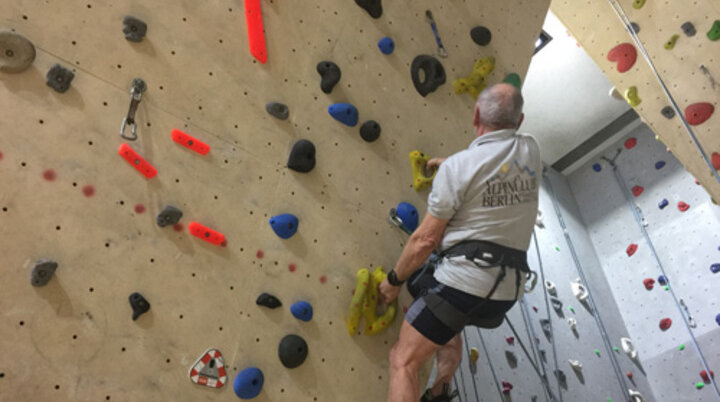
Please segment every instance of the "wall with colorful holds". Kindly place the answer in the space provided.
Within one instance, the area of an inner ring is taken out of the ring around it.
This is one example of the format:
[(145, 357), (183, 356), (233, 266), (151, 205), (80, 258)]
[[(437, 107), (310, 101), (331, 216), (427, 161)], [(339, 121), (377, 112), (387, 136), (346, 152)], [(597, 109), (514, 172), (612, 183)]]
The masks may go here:
[[(93, 0), (56, 2), (8, 1), (0, 3), (0, 25), (30, 38), (38, 51), (33, 66), (19, 74), (0, 73), (0, 208), (0, 243), (6, 246), (1, 272), (0, 349), (4, 351), (0, 372), (3, 395), (15, 400), (208, 400), (233, 398), (229, 384), (213, 391), (191, 383), (188, 371), (205, 350), (215, 347), (223, 354), (230, 382), (244, 367), (261, 367), (266, 381), (258, 400), (326, 401), (383, 399), (387, 383), (387, 355), (399, 326), (375, 337), (349, 337), (344, 324), (358, 268), (394, 265), (406, 236), (388, 223), (388, 210), (404, 200), (424, 210), (425, 195), (413, 192), (408, 154), (416, 149), (431, 155), (448, 155), (465, 147), (472, 139), (472, 97), (453, 94), (452, 80), (469, 74), (477, 58), (493, 56), (497, 62), (488, 82), (499, 82), (511, 71), (524, 76), (550, 1), (385, 2), (382, 17), (374, 19), (352, 1), (261, 2), (268, 62), (262, 63), (249, 54), (244, 4), (238, 0), (150, 2)], [(157, 177), (147, 180), (118, 155), (120, 122), (127, 115), (131, 82), (138, 76), (148, 83), (137, 112), (138, 139), (129, 145), (157, 169)], [(430, 8), (449, 57), (441, 59), (449, 81), (424, 98), (413, 87), (409, 69), (414, 56), (434, 53), (438, 48), (424, 12)], [(379, 138), (370, 144), (361, 139), (358, 127), (347, 128), (327, 115), (329, 105), (348, 101), (358, 108), (361, 123), (372, 118), (383, 128)], [(280, 364), (277, 349), (281, 339), (292, 332), (308, 340), (309, 355), (303, 366), (289, 371)], [(307, 175), (285, 168), (291, 146), (302, 138), (314, 142), (318, 163)], [(67, 93), (54, 93), (45, 83), (45, 73), (57, 62), (76, 73)], [(316, 65), (326, 59), (341, 67), (342, 78), (329, 96), (321, 91)], [(58, 262), (59, 268), (46, 287), (30, 286), (32, 264), (43, 257)], [(285, 241), (276, 236), (267, 220), (284, 212), (299, 217), (298, 233)], [(147, 23), (147, 35), (139, 44), (125, 40), (122, 21), (129, 14)], [(186, 232), (189, 222), (197, 222), (225, 235), (224, 247), (207, 243)], [(179, 129), (211, 147), (203, 156), (172, 142), (171, 129)], [(159, 228), (155, 216), (168, 204), (184, 211), (179, 226)], [(308, 323), (293, 319), (288, 307), (301, 299), (313, 304), (314, 318)], [(139, 291), (152, 307), (133, 322), (127, 296)], [(475, 25), (486, 25), (492, 33), (491, 43), (481, 48), (468, 35)], [(279, 297), (284, 307), (273, 311), (256, 305), (254, 299), (264, 291)], [(266, 103), (275, 101), (289, 105), (289, 120), (279, 120), (265, 112)], [(376, 44), (385, 36), (393, 38), (396, 50), (388, 56)]]
[[(717, 56), (720, 52), (720, 3), (709, 1), (696, 1), (690, 6), (684, 2), (660, 1), (612, 1), (624, 10), (630, 20), (639, 29), (638, 35), (662, 79), (684, 115), (692, 104), (708, 103), (716, 110), (707, 120), (692, 127), (708, 158), (715, 154), (716, 169), (720, 168), (720, 138), (716, 134), (720, 129), (720, 99), (718, 95), (720, 80)], [(641, 103), (634, 108), (660, 140), (669, 147), (690, 173), (695, 176), (714, 198), (720, 202), (720, 185), (688, 134), (678, 116), (664, 115), (662, 110), (670, 105), (655, 75), (634, 44), (630, 35), (608, 1), (585, 2), (555, 0), (550, 7), (621, 93), (635, 86)], [(611, 52), (619, 45), (627, 43), (628, 49)]]

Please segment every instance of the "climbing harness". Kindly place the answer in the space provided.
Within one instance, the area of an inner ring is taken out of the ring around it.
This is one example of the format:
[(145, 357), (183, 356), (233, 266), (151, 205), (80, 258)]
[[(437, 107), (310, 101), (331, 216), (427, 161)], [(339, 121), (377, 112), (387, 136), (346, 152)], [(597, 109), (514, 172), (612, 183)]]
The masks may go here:
[[(140, 78), (136, 78), (132, 81), (130, 93), (130, 98), (131, 98), (128, 112), (122, 123), (120, 130), (120, 136), (124, 139), (132, 141), (137, 140), (137, 125), (135, 121), (135, 115), (142, 98), (142, 94), (146, 91), (147, 87), (145, 82)], [(131, 126), (132, 137), (126, 136), (125, 132), (127, 124)]]
[(432, 14), (431, 10), (426, 10), (426, 14), (425, 12), (427, 22), (429, 23), (433, 32), (437, 46), (437, 53), (439, 57), (443, 58), (447, 58), (448, 56), (447, 52), (445, 48), (439, 35), (438, 29)]

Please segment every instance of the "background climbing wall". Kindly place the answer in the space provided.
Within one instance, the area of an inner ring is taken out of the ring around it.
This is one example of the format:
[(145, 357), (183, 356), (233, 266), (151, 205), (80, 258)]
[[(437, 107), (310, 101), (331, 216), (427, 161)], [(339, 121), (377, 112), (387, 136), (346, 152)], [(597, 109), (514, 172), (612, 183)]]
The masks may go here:
[[(386, 2), (383, 16), (375, 21), (352, 2), (261, 2), (268, 47), (268, 64), (259, 64), (249, 55), (243, 3), (238, 0), (139, 2), (84, 1), (38, 2), (11, 0), (0, 3), (0, 25), (29, 37), (39, 52), (32, 68), (18, 75), (0, 74), (3, 89), (0, 99), (0, 242), (7, 247), (1, 270), (0, 378), (4, 400), (213, 400), (231, 397), (230, 387), (210, 391), (188, 380), (188, 367), (210, 346), (223, 351), (230, 378), (246, 366), (260, 366), (267, 380), (259, 400), (382, 400), (386, 391), (388, 351), (399, 326), (377, 337), (347, 337), (344, 321), (358, 268), (394, 264), (406, 237), (387, 223), (388, 209), (405, 200), (424, 210), (425, 195), (412, 191), (408, 153), (416, 148), (431, 155), (449, 155), (470, 143), (473, 98), (452, 94), (451, 80), (469, 74), (475, 58), (494, 56), (498, 62), (489, 82), (499, 82), (510, 71), (524, 76), (549, 1), (437, 2)], [(139, 76), (149, 84), (137, 115), (139, 139), (131, 145), (159, 170), (159, 175), (148, 182), (118, 156), (118, 127), (127, 110), (130, 81)], [(442, 60), (449, 82), (424, 99), (413, 88), (408, 67), (415, 55), (433, 53), (437, 47), (423, 12), (430, 6), (450, 57)], [(382, 125), (381, 139), (369, 145), (360, 139), (357, 128), (347, 128), (327, 116), (327, 106), (345, 100), (359, 108), (361, 121), (372, 118)], [(288, 333), (297, 333), (309, 341), (309, 358), (299, 369), (285, 370), (277, 359), (277, 342)], [(290, 147), (299, 138), (311, 139), (317, 148), (318, 166), (306, 176), (284, 168)], [(56, 62), (76, 71), (69, 92), (56, 94), (45, 85), (44, 73)], [(61, 266), (47, 287), (34, 288), (29, 285), (30, 265), (39, 258), (55, 259)], [(290, 212), (300, 217), (299, 233), (285, 242), (276, 237), (268, 225), (269, 216)], [(332, 60), (342, 68), (342, 79), (330, 96), (321, 92), (315, 65), (322, 60)], [(190, 220), (200, 222), (227, 235), (226, 247), (217, 247), (190, 236), (184, 228)], [(170, 141), (172, 128), (182, 129), (213, 147), (204, 158)], [(140, 43), (126, 42), (121, 31), (123, 15), (137, 16), (148, 24), (148, 36)], [(154, 217), (168, 203), (185, 211), (181, 227), (160, 229)], [(292, 317), (286, 307), (298, 300), (309, 300), (316, 310), (313, 321), (303, 324)], [(127, 297), (131, 292), (141, 292), (153, 307), (133, 323)], [(470, 40), (469, 29), (481, 23), (493, 31), (492, 44), (481, 49)], [(290, 120), (279, 122), (264, 112), (267, 101), (282, 101), (290, 106)], [(264, 290), (280, 297), (285, 307), (271, 311), (255, 306), (255, 297)], [(384, 36), (391, 36), (397, 45), (394, 55), (382, 56), (375, 43)]]
[[(720, 52), (720, 40), (711, 41), (707, 35), (716, 20), (720, 20), (720, 4), (716, 1), (693, 1), (691, 8), (682, 1), (615, 1), (623, 7), (631, 22), (635, 22), (640, 28), (638, 35), (651, 58), (658, 72), (683, 112), (687, 106), (700, 102), (707, 102), (714, 105), (715, 112), (711, 118), (693, 129), (709, 158), (713, 152), (720, 154), (720, 137), (714, 134), (720, 130), (720, 84), (720, 74), (717, 57)], [(621, 93), (635, 85), (643, 102), (634, 109), (667, 146), (671, 148), (678, 159), (702, 184), (716, 200), (720, 200), (720, 185), (687, 133), (679, 117), (669, 119), (660, 114), (663, 108), (670, 105), (654, 74), (638, 50), (638, 58), (632, 69), (624, 73), (618, 72), (616, 64), (607, 59), (608, 52), (617, 45), (623, 43), (632, 43), (632, 38), (608, 1), (593, 1), (581, 2), (566, 0), (555, 0), (550, 7)], [(686, 35), (681, 26), (687, 22), (692, 23), (697, 33), (693, 36)], [(665, 44), (675, 35), (679, 35), (672, 49), (666, 49)], [(642, 8), (634, 9), (633, 4), (643, 4)]]
[[(608, 163), (595, 159), (574, 173), (569, 180), (601, 264), (628, 331), (639, 353), (640, 360), (657, 397), (663, 400), (711, 401), (717, 399), (710, 386), (697, 391), (693, 386), (702, 380), (699, 374), (702, 368), (677, 308), (671, 297), (657, 281), (661, 273), (638, 226)], [(652, 130), (643, 125), (617, 143), (608, 147), (603, 155), (612, 159), (620, 149), (616, 163), (628, 189), (638, 185), (645, 190), (632, 200), (643, 213), (650, 238), (666, 271), (669, 282), (679, 297), (684, 300), (697, 326), (693, 331), (712, 369), (720, 363), (720, 348), (709, 340), (717, 337), (720, 331), (715, 319), (720, 299), (716, 290), (718, 275), (711, 272), (710, 265), (720, 262), (720, 210), (701, 187), (695, 184), (693, 178), (661, 143), (654, 140)], [(659, 322), (664, 317), (672, 318), (672, 326), (666, 331), (660, 331)], [(645, 278), (653, 278), (656, 282), (652, 290), (646, 290), (643, 283)], [(638, 245), (637, 252), (629, 258), (625, 249), (633, 243)], [(637, 145), (629, 150), (623, 145), (630, 139), (637, 139)], [(684, 213), (678, 209), (678, 202), (686, 202), (691, 207)], [(591, 166), (598, 162), (602, 169), (599, 173)], [(659, 205), (664, 198), (669, 202), (662, 210)], [(678, 350), (684, 344), (685, 350)]]

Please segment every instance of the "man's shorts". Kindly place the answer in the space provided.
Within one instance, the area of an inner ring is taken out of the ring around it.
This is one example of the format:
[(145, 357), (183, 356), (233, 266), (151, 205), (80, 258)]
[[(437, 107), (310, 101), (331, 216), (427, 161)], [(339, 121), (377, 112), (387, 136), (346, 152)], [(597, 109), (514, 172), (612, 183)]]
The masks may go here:
[(436, 293), (462, 313), (467, 313), (480, 304), (485, 303), (470, 317), (470, 321), (493, 321), (497, 319), (501, 322), (506, 312), (510, 310), (516, 301), (507, 301), (487, 300), (450, 287), (440, 283), (435, 279), (431, 270), (423, 274), (423, 289), (420, 294), (414, 295), (416, 299), (406, 313), (405, 320), (409, 323), (424, 336), (436, 344), (443, 345), (450, 341), (458, 332), (448, 327), (431, 312), (422, 296), (426, 292)]

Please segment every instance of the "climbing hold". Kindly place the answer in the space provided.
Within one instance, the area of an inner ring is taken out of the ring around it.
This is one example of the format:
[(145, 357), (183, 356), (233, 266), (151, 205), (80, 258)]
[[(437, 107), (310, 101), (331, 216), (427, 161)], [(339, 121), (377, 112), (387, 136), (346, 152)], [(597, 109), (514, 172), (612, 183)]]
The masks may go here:
[(122, 143), (119, 148), (118, 153), (125, 160), (138, 171), (142, 174), (148, 179), (155, 177), (157, 174), (157, 170), (126, 143)]
[(217, 245), (222, 245), (225, 241), (225, 236), (221, 233), (204, 226), (196, 222), (192, 222), (188, 225), (188, 229), (191, 234), (208, 242)]
[(682, 344), (677, 348), (681, 351), (683, 351), (685, 348), (685, 346), (686, 345)]
[(549, 319), (540, 319), (540, 324), (543, 331), (548, 338), (551, 336), (551, 323)]
[(629, 371), (625, 373), (627, 374), (626, 375), (628, 379), (632, 380), (633, 378), (633, 373)]
[(602, 166), (598, 163), (594, 163), (592, 167), (596, 172), (600, 172), (602, 170)]
[(349, 335), (353, 336), (357, 331), (362, 314), (366, 291), (370, 283), (370, 274), (368, 268), (362, 268), (357, 273), (357, 278), (355, 290), (354, 290), (346, 323)]
[(714, 169), (719, 170), (720, 170), (720, 153), (713, 153), (711, 157), (711, 162), (713, 166)]
[(301, 139), (294, 144), (290, 153), (287, 164), (287, 167), (292, 170), (303, 173), (310, 172), (315, 167), (316, 161), (315, 156), (316, 152), (314, 144), (310, 140)]
[(210, 146), (195, 138), (177, 129), (173, 129), (171, 132), (171, 136), (174, 142), (175, 142), (202, 155), (206, 155), (210, 150)]
[(677, 207), (680, 212), (684, 212), (688, 210), (690, 207), (688, 204), (682, 201), (678, 202), (678, 203)]
[(405, 227), (411, 232), (412, 232), (417, 228), (419, 219), (418, 212), (416, 208), (412, 204), (404, 202), (400, 202), (395, 210), (397, 216)]
[(672, 50), (680, 36), (681, 35), (675, 34), (664, 44), (664, 48), (667, 50)]
[(362, 311), (366, 326), (363, 335), (376, 335), (386, 330), (393, 321), (395, 317), (397, 309), (396, 301), (389, 305), (384, 313), (380, 317), (376, 316), (378, 300), (378, 287), (387, 277), (381, 266), (378, 266), (369, 277), (369, 283), (365, 291), (364, 297), (365, 297)]
[(205, 386), (211, 388), (220, 388), (226, 384), (227, 376), (223, 357), (220, 351), (214, 348), (210, 348), (204, 352), (196, 362), (190, 367), (189, 375), (193, 383)]
[(123, 31), (126, 40), (133, 42), (141, 42), (147, 32), (147, 24), (141, 20), (135, 17), (131, 16), (125, 16), (123, 19)]
[(576, 331), (577, 329), (577, 320), (574, 318), (568, 318), (568, 320), (567, 321), (569, 326), (572, 331)]
[(720, 272), (720, 263), (715, 263), (710, 266), (710, 269), (713, 274)]
[(148, 311), (150, 308), (150, 304), (140, 293), (134, 292), (129, 297), (129, 302), (133, 311), (132, 319), (135, 320), (141, 315)]
[(661, 108), (661, 113), (664, 117), (668, 119), (672, 119), (675, 115), (675, 111), (671, 106), (667, 106), (662, 109)]
[(600, 351), (597, 349), (595, 349), (594, 352), (599, 358), (600, 356)]
[(624, 147), (629, 150), (634, 148), (637, 144), (637, 140), (635, 137), (631, 137), (624, 142)]
[(645, 3), (645, 0), (634, 0), (633, 2), (633, 6), (635, 9), (639, 9), (643, 7)]
[(543, 218), (542, 211), (539, 209), (538, 208), (535, 225), (540, 228), (544, 228), (545, 227)]
[(66, 92), (70, 87), (70, 85), (74, 77), (74, 73), (70, 70), (65, 68), (59, 64), (54, 64), (51, 68), (46, 75), (46, 84), (57, 92), (62, 93)]
[(689, 105), (685, 110), (685, 117), (689, 125), (699, 125), (703, 123), (709, 119), (712, 115), (714, 111), (714, 107), (712, 103), (702, 102)]
[(56, 262), (48, 260), (42, 259), (35, 262), (31, 275), (31, 284), (36, 287), (45, 286), (50, 280), (54, 274), (58, 266)]
[(573, 370), (574, 370), (578, 371), (582, 369), (582, 365), (579, 361), (570, 359), (568, 361)]
[(284, 337), (279, 344), (278, 353), (280, 361), (285, 367), (290, 369), (298, 367), (304, 362), (308, 354), (308, 346), (305, 340), (301, 337), (297, 335), (292, 334)]
[(242, 399), (252, 399), (259, 395), (262, 389), (264, 382), (264, 377), (262, 371), (255, 367), (249, 367), (238, 373), (234, 381), (234, 391), (237, 396)]
[(361, 127), (360, 132), (361, 138), (367, 142), (372, 142), (378, 139), (380, 135), (381, 131), (381, 126), (377, 122), (373, 120), (369, 120), (364, 123)]
[[(445, 83), (446, 79), (445, 71), (439, 60), (432, 56), (426, 55), (420, 55), (415, 57), (411, 65), (411, 77), (416, 90), (424, 97), (428, 94), (434, 91), (441, 85)], [(424, 75), (424, 79), (421, 81), (420, 74), (421, 69)]]
[(660, 275), (657, 280), (660, 285), (665, 286), (668, 284), (668, 280), (664, 275)]
[(642, 101), (638, 94), (638, 90), (636, 86), (630, 86), (625, 92), (624, 96), (626, 100), (630, 106), (635, 107), (639, 106)]
[(487, 57), (476, 60), (471, 73), (468, 76), (454, 80), (452, 84), (455, 94), (461, 94), (467, 92), (476, 100), (478, 96), (487, 86), (487, 76), (494, 70), (495, 64), (495, 59), (492, 57)]
[(714, 380), (714, 373), (711, 369), (710, 371), (710, 375), (707, 374), (709, 373), (705, 370), (702, 370), (700, 373), (701, 378), (702, 378), (705, 383), (709, 383), (711, 382), (710, 380), (711, 376)]
[(563, 305), (562, 301), (555, 297), (551, 297), (550, 300), (550, 302), (554, 309), (559, 312), (562, 310)]
[(635, 390), (629, 389), (628, 391), (630, 398), (630, 402), (645, 402), (645, 398), (643, 396), (640, 392)]
[(720, 20), (715, 20), (712, 26), (708, 32), (707, 33), (707, 37), (712, 41), (717, 41), (720, 37)]
[(654, 286), (655, 280), (651, 278), (647, 278), (643, 280), (643, 283), (646, 289), (648, 290), (652, 290)]
[(547, 291), (550, 295), (556, 296), (557, 294), (557, 292), (555, 284), (549, 280), (546, 280), (544, 284)]
[(642, 186), (637, 185), (632, 188), (632, 192), (635, 197), (637, 197), (641, 195), (643, 193), (644, 189)]
[(575, 278), (577, 279), (573, 282), (571, 284), (572, 291), (575, 296), (579, 301), (583, 302), (587, 299), (589, 295), (588, 292), (584, 286), (581, 282), (580, 278)]
[(560, 252), (560, 248), (556, 245), (555, 244), (554, 249), (558, 252)]
[(492, 38), (492, 34), (490, 30), (483, 26), (477, 26), (472, 28), (470, 32), (471, 39), (480, 46), (486, 46), (490, 43)]
[(656, 161), (655, 168), (657, 170), (662, 169), (666, 164), (666, 162), (662, 161), (658, 161), (657, 163)]
[(672, 324), (672, 320), (669, 318), (664, 318), (660, 320), (659, 326), (661, 330), (665, 331), (670, 328)]
[(571, 312), (574, 313), (575, 313), (574, 307), (572, 306), (570, 306), (568, 307)]
[(23, 36), (14, 32), (6, 31), (0, 31), (0, 72), (7, 73), (18, 73), (23, 71), (30, 67), (35, 59), (36, 53), (34, 46), (30, 41)]
[(270, 102), (265, 105), (267, 113), (276, 118), (280, 120), (287, 120), (289, 116), (289, 110), (288, 106), (282, 103), (278, 102)]
[(506, 83), (510, 84), (514, 86), (518, 89), (522, 89), (522, 83), (521, 79), (519, 75), (515, 73), (509, 73), (503, 80), (504, 83)]
[(510, 393), (513, 388), (513, 385), (507, 381), (503, 380), (501, 381), (502, 387), (502, 393), (506, 395)]
[(381, 52), (386, 55), (389, 55), (393, 53), (395, 46), (395, 44), (393, 40), (389, 37), (385, 37), (379, 40), (377, 45)]
[(291, 306), (290, 309), (291, 312), (294, 317), (302, 321), (307, 322), (311, 320), (313, 316), (313, 309), (311, 304), (305, 301), (298, 301)]
[(382, 14), (383, 10), (382, 8), (382, 4), (381, 0), (355, 0), (356, 4), (365, 10), (371, 17), (375, 19), (379, 18)]
[(618, 100), (623, 101), (624, 101), (625, 98), (624, 97), (617, 89), (617, 88), (613, 86), (610, 90), (609, 95), (611, 97)]
[(283, 305), (280, 300), (276, 297), (268, 293), (261, 293), (256, 300), (256, 304), (262, 306), (269, 307), (267, 308), (274, 309), (279, 307)]
[(695, 35), (696, 33), (696, 29), (694, 25), (690, 22), (686, 22), (681, 25), (681, 28), (686, 36), (691, 37)]
[(510, 337), (506, 337), (506, 342), (510, 345), (514, 345), (515, 338), (511, 336)]
[(161, 227), (165, 227), (170, 225), (174, 225), (178, 223), (183, 215), (183, 212), (179, 209), (170, 205), (166, 205), (156, 218), (157, 225)]
[(698, 389), (702, 389), (704, 387), (704, 383), (700, 382), (696, 383), (696, 388)]
[(659, 209), (664, 209), (669, 203), (667, 199), (663, 199), (658, 205)]
[(322, 61), (316, 65), (316, 69), (321, 76), (321, 89), (324, 93), (329, 94), (331, 93), (334, 87), (339, 81), (341, 77), (341, 71), (338, 65), (331, 61)]
[(328, 113), (334, 118), (338, 121), (348, 126), (353, 127), (357, 125), (359, 117), (359, 114), (357, 108), (351, 104), (347, 103), (337, 103), (332, 105), (328, 109)]
[(413, 188), (418, 192), (423, 190), (432, 184), (432, 182), (437, 172), (437, 170), (430, 175), (427, 174), (427, 162), (429, 161), (430, 157), (416, 150), (409, 154), (413, 175)]
[(715, 319), (717, 324), (720, 325), (720, 313), (716, 315)]
[(280, 214), (282, 215), (277, 215), (270, 218), (269, 222), (272, 228), (276, 235), (283, 239), (288, 239), (294, 235), (297, 231), (299, 224), (299, 220), (295, 215), (289, 214)]
[(633, 360), (637, 358), (638, 353), (635, 347), (630, 338), (624, 337), (623, 336), (620, 340), (621, 342), (621, 346), (623, 350), (623, 352), (627, 354), (629, 358)]
[(637, 251), (638, 247), (638, 245), (633, 243), (628, 246), (626, 250), (626, 254), (630, 257)]
[(632, 31), (636, 33), (636, 34), (640, 32), (640, 25), (635, 22), (631, 22), (630, 25), (630, 29), (631, 27)]
[(536, 312), (536, 313), (540, 310), (535, 306), (531, 307), (533, 308), (534, 312)]
[(554, 373), (558, 381), (563, 388), (567, 388), (567, 378), (565, 374), (562, 370), (556, 369), (555, 368)]
[(613, 347), (613, 350), (616, 352), (620, 351), (619, 350), (619, 348), (617, 347)]
[(617, 72), (624, 73), (631, 69), (637, 60), (637, 50), (631, 43), (623, 43), (616, 46), (608, 52), (607, 59), (612, 62), (617, 62)]
[(260, 0), (244, 0), (245, 12), (248, 37), (248, 41), (250, 53), (259, 61), (263, 64), (265, 64), (267, 60), (266, 44), (265, 39), (265, 31), (263, 23)]

